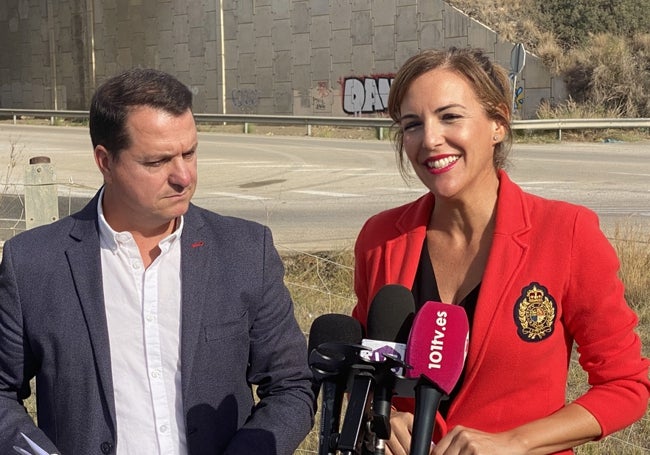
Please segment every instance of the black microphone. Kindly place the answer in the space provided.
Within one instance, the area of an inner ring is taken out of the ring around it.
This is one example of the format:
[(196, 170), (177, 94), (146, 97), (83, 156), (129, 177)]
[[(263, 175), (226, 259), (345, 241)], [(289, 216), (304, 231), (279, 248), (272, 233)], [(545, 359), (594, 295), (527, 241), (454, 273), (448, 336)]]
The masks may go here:
[(417, 379), (415, 390), (415, 407), (413, 427), (411, 438), (410, 455), (429, 455), (436, 414), (441, 399), (452, 391), (462, 372), (467, 352), (469, 340), (469, 325), (466, 313), (462, 307), (438, 302), (426, 302), (415, 316), (406, 349), (406, 362), (411, 368), (407, 373), (408, 377)]
[[(367, 337), (362, 340), (363, 346), (372, 348), (371, 359), (377, 362), (384, 361), (387, 355), (396, 360), (403, 360), (409, 335), (415, 312), (415, 305), (413, 295), (406, 287), (396, 284), (390, 284), (382, 287), (375, 296), (369, 309), (367, 324)], [(375, 384), (373, 395), (371, 429), (375, 437), (375, 455), (384, 455), (384, 441), (390, 439), (391, 433), (390, 421), (391, 405), (395, 384), (397, 377), (394, 371), (388, 368), (377, 368), (375, 374)]]
[(362, 327), (358, 321), (349, 316), (341, 314), (324, 314), (314, 320), (310, 329), (308, 345), (309, 359), (309, 364), (314, 376), (313, 384), (315, 396), (318, 396), (318, 391), (322, 388), (322, 402), (319, 435), (319, 455), (331, 455), (335, 454), (338, 441), (340, 419), (343, 397), (350, 372), (350, 365), (358, 361), (359, 344), (362, 338)]

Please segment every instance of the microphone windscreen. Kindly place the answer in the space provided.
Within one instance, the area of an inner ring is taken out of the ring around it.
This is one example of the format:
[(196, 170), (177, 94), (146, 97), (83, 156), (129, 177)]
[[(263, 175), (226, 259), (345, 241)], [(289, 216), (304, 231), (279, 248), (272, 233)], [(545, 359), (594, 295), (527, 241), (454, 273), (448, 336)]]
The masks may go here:
[(405, 362), (413, 368), (406, 371), (409, 378), (418, 378), (423, 376), (439, 388), (443, 393), (448, 395), (454, 387), (461, 375), (467, 353), (469, 341), (469, 324), (465, 310), (459, 306), (430, 301), (425, 303), (415, 316), (407, 345)]
[(377, 292), (370, 306), (367, 322), (367, 338), (400, 343), (406, 343), (408, 338), (415, 311), (415, 305), (413, 296), (410, 290), (403, 286), (396, 284), (389, 284), (384, 286)]
[(363, 332), (361, 324), (355, 319), (347, 315), (334, 313), (324, 314), (316, 318), (312, 323), (309, 334), (308, 347), (308, 353), (323, 343), (360, 344), (363, 336)]

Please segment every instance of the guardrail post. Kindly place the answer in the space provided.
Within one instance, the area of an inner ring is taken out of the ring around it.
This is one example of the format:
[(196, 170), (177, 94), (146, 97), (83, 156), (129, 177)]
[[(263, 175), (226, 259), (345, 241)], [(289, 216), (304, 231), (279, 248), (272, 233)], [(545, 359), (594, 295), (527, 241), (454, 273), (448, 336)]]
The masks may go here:
[(50, 158), (45, 156), (31, 157), (25, 172), (25, 214), (26, 230), (38, 226), (50, 223), (59, 219), (58, 206), (58, 193), (55, 178), (54, 167), (50, 162)]

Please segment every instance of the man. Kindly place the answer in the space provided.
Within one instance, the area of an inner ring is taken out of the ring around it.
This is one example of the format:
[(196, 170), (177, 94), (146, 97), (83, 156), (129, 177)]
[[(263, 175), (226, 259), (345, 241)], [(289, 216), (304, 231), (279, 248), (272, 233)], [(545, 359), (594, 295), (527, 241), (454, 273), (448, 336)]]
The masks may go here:
[[(192, 111), (190, 90), (170, 75), (154, 70), (134, 69), (106, 81), (93, 96), (90, 112), (90, 131), (96, 163), (104, 178), (104, 186), (83, 210), (50, 225), (25, 232), (5, 243), (0, 273), (0, 453), (12, 453), (13, 446), (29, 449), (21, 432), (48, 452), (66, 455), (117, 454), (291, 454), (313, 425), (313, 403), (305, 342), (295, 320), (290, 296), (283, 282), (283, 267), (268, 228), (255, 223), (211, 213), (189, 203), (197, 184), (197, 133)], [(29, 380), (36, 376), (38, 428), (34, 424), (21, 403), (30, 395)], [(258, 401), (253, 400), (251, 385), (257, 385)]]

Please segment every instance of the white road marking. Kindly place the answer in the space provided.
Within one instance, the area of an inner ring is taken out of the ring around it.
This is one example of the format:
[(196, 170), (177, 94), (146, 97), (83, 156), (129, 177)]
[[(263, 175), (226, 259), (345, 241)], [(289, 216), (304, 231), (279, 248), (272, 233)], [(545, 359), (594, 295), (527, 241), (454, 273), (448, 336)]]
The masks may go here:
[(206, 194), (228, 197), (237, 199), (250, 200), (268, 200), (271, 198), (242, 194), (238, 193), (222, 192), (209, 192)]
[(332, 192), (320, 191), (306, 190), (293, 190), (292, 193), (296, 193), (312, 195), (328, 197), (340, 198), (361, 197), (363, 196), (359, 194)]

